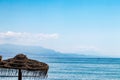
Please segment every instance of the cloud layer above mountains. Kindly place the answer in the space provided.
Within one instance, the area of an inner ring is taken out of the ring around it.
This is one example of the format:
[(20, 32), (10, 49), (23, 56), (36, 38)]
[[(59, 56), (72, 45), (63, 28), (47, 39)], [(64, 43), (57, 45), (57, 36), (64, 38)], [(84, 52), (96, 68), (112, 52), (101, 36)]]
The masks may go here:
[(13, 43), (25, 43), (23, 44), (28, 43), (26, 44), (32, 43), (36, 43), (40, 41), (49, 40), (54, 39), (58, 39), (59, 35), (55, 33), (54, 34), (50, 34), (38, 33), (36, 34), (24, 32), (15, 32), (10, 31), (6, 32), (0, 32), (0, 41), (1, 45), (3, 43), (10, 43), (8, 44)]

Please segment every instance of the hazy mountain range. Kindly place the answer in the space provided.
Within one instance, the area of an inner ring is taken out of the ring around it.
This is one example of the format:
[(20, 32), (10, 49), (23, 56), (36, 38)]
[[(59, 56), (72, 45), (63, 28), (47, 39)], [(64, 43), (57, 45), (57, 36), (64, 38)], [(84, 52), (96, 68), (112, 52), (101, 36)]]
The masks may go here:
[(37, 56), (46, 57), (91, 57), (93, 56), (82, 55), (74, 54), (70, 53), (72, 54), (67, 54), (59, 52), (58, 52), (54, 50), (49, 49), (38, 46), (26, 46), (20, 45), (6, 44), (1, 44), (0, 47), (0, 55), (7, 57), (14, 56), (19, 53), (23, 53), (29, 56), (35, 56), (39, 57)]

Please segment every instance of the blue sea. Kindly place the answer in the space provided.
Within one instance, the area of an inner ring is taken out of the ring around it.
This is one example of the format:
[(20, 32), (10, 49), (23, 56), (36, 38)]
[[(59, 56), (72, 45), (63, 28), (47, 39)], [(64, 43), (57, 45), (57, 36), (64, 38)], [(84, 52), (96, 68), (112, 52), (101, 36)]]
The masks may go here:
[[(46, 80), (120, 80), (120, 58), (77, 58), (73, 57), (75, 58), (69, 57), (70, 58), (62, 57), (33, 57), (33, 58), (43, 62), (46, 62), (49, 66), (48, 76)], [(5, 78), (1, 78), (0, 80), (17, 80), (17, 78), (11, 78), (7, 79)], [(24, 79), (22, 80), (30, 80), (28, 79), (22, 78)], [(42, 80), (40, 79), (35, 79), (38, 80)]]

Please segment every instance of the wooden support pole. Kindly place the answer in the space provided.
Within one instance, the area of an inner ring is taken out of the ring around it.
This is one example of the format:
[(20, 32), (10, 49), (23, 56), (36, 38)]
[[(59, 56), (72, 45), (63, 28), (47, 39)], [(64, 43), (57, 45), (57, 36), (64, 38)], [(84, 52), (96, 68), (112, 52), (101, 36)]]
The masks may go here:
[(0, 63), (2, 60), (2, 56), (0, 56)]
[(18, 80), (22, 80), (22, 74), (21, 69), (19, 69), (18, 76)]

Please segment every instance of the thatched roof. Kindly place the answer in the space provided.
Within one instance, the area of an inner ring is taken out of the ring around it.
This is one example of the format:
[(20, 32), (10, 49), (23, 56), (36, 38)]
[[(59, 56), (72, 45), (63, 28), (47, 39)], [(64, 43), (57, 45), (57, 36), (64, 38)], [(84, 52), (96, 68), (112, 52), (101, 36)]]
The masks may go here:
[(45, 74), (46, 75), (49, 68), (49, 66), (45, 63), (30, 59), (28, 59), (26, 55), (22, 54), (19, 54), (17, 55), (13, 58), (8, 59), (6, 60), (0, 61), (0, 68), (4, 68), (7, 69), (5, 68), (10, 69), (19, 69), (29, 71), (34, 71), (32, 72), (37, 71), (44, 72)]

